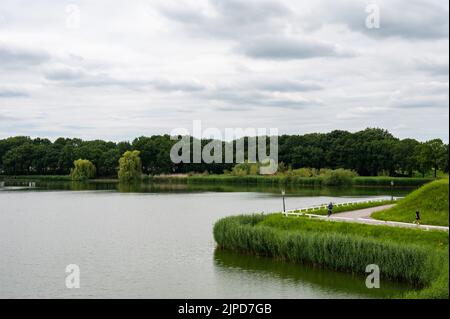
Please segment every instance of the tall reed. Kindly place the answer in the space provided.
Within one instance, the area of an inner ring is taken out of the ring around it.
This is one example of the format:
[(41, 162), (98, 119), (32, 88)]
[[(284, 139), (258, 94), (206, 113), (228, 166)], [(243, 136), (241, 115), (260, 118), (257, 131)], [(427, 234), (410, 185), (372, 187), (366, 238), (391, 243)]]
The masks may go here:
[(434, 281), (444, 276), (437, 260), (449, 260), (441, 252), (420, 245), (407, 242), (380, 240), (375, 237), (365, 236), (363, 231), (360, 235), (354, 231), (349, 233), (327, 232), (320, 231), (320, 227), (315, 231), (313, 226), (303, 231), (266, 226), (263, 222), (267, 217), (262, 215), (228, 217), (220, 220), (214, 225), (214, 238), (220, 248), (258, 255), (268, 256), (298, 263), (307, 263), (335, 270), (364, 274), (367, 265), (376, 263), (380, 268), (382, 278), (407, 282), (421, 288), (431, 289), (434, 294), (445, 297), (445, 292), (440, 284), (433, 290)]

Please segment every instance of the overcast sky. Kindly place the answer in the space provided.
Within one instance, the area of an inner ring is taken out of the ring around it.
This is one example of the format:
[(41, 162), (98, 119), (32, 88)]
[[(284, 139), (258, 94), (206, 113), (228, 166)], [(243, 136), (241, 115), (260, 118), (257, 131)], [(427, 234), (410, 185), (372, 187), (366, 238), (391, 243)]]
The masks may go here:
[[(329, 1), (265, 0), (147, 0), (91, 0), (66, 2), (59, 0), (0, 0), (0, 138), (17, 135), (49, 137), (68, 136), (90, 139), (125, 140), (138, 136), (168, 133), (179, 126), (192, 130), (192, 120), (202, 120), (204, 127), (231, 128), (277, 128), (281, 134), (300, 134), (340, 129), (355, 131), (370, 127), (383, 127), (400, 138), (411, 137), (421, 140), (441, 138), (448, 142), (449, 100), (449, 14), (447, 1), (413, 0), (362, 1), (358, 0)], [(372, 2), (380, 8), (380, 28), (366, 28), (367, 7)]]

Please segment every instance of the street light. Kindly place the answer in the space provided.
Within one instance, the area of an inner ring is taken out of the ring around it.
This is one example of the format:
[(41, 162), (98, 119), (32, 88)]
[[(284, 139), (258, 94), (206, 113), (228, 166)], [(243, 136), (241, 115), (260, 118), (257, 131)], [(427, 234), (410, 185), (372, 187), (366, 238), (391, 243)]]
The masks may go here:
[(392, 179), (390, 183), (391, 187), (391, 201), (395, 200), (394, 199), (393, 196), (393, 192), (394, 182)]
[(283, 211), (285, 214), (286, 209), (285, 211), (285, 190), (283, 190), (281, 191), (283, 202)]

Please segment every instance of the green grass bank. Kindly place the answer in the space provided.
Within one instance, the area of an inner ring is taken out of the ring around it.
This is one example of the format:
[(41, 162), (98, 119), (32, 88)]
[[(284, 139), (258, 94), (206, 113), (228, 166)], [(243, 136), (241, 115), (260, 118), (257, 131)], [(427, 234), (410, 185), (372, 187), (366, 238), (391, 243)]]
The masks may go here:
[(12, 176), (4, 175), (0, 175), (0, 180), (9, 180), (30, 181), (72, 181), (72, 179), (70, 175), (18, 175)]
[[(319, 176), (313, 177), (287, 176), (280, 175), (272, 176), (251, 175), (247, 176), (215, 175), (195, 175), (191, 176), (186, 176), (186, 183), (202, 183), (225, 184), (263, 185), (310, 186), (342, 186), (337, 181), (334, 185), (332, 181), (326, 185), (324, 177)], [(345, 185), (350, 186), (373, 187), (371, 186), (384, 187), (390, 187), (393, 180), (394, 183), (394, 187), (417, 187), (432, 181), (432, 179), (426, 178), (415, 178), (393, 177), (363, 177), (360, 176), (352, 178), (350, 183)]]
[(410, 229), (360, 224), (332, 222), (305, 218), (287, 218), (278, 213), (269, 215), (246, 215), (223, 218), (214, 225), (214, 236), (219, 248), (250, 254), (266, 256), (297, 263), (303, 263), (338, 271), (342, 271), (365, 275), (366, 265), (377, 264), (381, 270), (381, 279), (406, 282), (418, 288), (395, 298), (448, 298), (448, 233), (436, 231), (425, 231), (418, 229)]
[(395, 221), (406, 222), (410, 223), (414, 221), (416, 209), (420, 211), (421, 219), (421, 224), (447, 226), (449, 225), (449, 179), (442, 179), (427, 184), (411, 193), (403, 199), (399, 201), (397, 205), (387, 210), (381, 211), (373, 214), (372, 217), (377, 219)]
[[(418, 187), (433, 180), (429, 178), (388, 177), (353, 177), (350, 182), (342, 185), (338, 181), (324, 182), (324, 177), (318, 176), (313, 177), (287, 176), (282, 175), (268, 176), (257, 175), (239, 176), (227, 175), (223, 174), (221, 175), (170, 175), (154, 176), (144, 175), (141, 181), (145, 182), (183, 184), (201, 184), (234, 185), (247, 185), (252, 186), (256, 185), (279, 186), (310, 186), (314, 187), (327, 186), (346, 186), (369, 187), (390, 187), (392, 180), (394, 183), (394, 187)], [(22, 180), (45, 181), (71, 181), (70, 175), (24, 175), (12, 176), (0, 175), (0, 180)], [(108, 182), (118, 182), (117, 178), (108, 178)], [(94, 179), (100, 181), (104, 179)]]

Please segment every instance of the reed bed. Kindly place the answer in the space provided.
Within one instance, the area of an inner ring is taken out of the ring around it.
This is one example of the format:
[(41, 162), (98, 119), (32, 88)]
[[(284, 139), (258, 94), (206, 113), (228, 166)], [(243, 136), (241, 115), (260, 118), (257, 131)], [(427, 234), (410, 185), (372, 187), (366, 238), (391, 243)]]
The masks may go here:
[(391, 181), (393, 181), (395, 187), (417, 187), (426, 184), (434, 179), (428, 178), (424, 178), (402, 177), (394, 177), (384, 176), (376, 177), (378, 176), (369, 177), (363, 176), (353, 177), (353, 184), (359, 186), (383, 186), (383, 187), (391, 185)]
[[(254, 185), (262, 184), (267, 185), (278, 185), (301, 186), (343, 186), (339, 184), (334, 185), (333, 182), (328, 181), (324, 176), (309, 177), (277, 175), (273, 176), (247, 175), (249, 176), (216, 175), (195, 175), (187, 177), (187, 183), (214, 183)], [(418, 187), (432, 180), (428, 178), (410, 178), (388, 177), (361, 177), (353, 177), (350, 182), (344, 185), (351, 186), (368, 186), (391, 187), (391, 181), (393, 181), (395, 187)]]
[(378, 226), (320, 221), (314, 221), (304, 218), (289, 218), (283, 217), (279, 214), (272, 215), (253, 215), (230, 217), (219, 220), (214, 227), (214, 236), (219, 248), (258, 255), (268, 256), (298, 263), (306, 263), (328, 268), (333, 270), (364, 274), (367, 265), (376, 264), (380, 267), (382, 278), (407, 282), (419, 288), (424, 288), (418, 293), (412, 292), (408, 295), (398, 297), (429, 297), (448, 298), (448, 285), (442, 284), (448, 276), (448, 267), (443, 269), (443, 265), (448, 264), (448, 252), (442, 247), (448, 247), (448, 234), (439, 232), (419, 233), (415, 230), (391, 228)]

